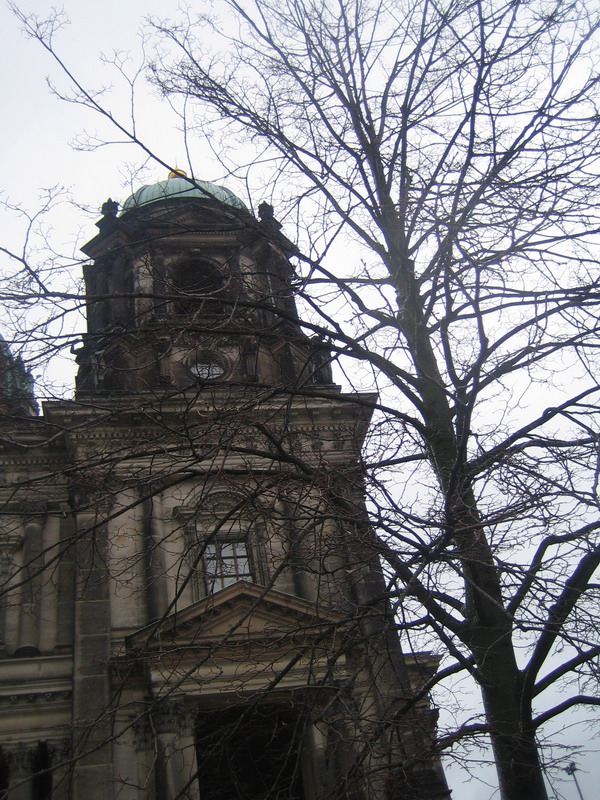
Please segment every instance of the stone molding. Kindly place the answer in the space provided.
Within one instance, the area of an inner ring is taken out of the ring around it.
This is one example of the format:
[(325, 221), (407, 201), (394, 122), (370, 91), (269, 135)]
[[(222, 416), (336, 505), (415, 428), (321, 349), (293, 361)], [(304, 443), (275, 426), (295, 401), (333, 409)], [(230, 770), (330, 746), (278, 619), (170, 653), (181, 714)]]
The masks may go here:
[(70, 701), (72, 697), (72, 690), (56, 690), (58, 691), (35, 692), (24, 692), (0, 695), (0, 708), (4, 706), (27, 705), (42, 705), (46, 706), (50, 703), (65, 703)]

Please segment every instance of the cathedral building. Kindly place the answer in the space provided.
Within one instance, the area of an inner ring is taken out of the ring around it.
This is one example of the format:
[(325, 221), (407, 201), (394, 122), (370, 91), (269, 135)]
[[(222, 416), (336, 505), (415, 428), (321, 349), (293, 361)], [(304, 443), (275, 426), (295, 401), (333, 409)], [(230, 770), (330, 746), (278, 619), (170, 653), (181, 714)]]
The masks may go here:
[(30, 376), (2, 342), (0, 349), (0, 572), (0, 796), (9, 800), (391, 800), (439, 800), (450, 796), (433, 748), (435, 713), (420, 690), (436, 667), (433, 657), (403, 655), (388, 603), (375, 538), (366, 515), (359, 456), (375, 400), (372, 394), (344, 393), (333, 381), (327, 344), (300, 324), (293, 288), (292, 247), (265, 203), (257, 220), (229, 190), (173, 172), (167, 180), (137, 190), (121, 207), (108, 200), (95, 237), (82, 248), (90, 260), (84, 271), (87, 330), (76, 354), (79, 367), (74, 398), (35, 404)]

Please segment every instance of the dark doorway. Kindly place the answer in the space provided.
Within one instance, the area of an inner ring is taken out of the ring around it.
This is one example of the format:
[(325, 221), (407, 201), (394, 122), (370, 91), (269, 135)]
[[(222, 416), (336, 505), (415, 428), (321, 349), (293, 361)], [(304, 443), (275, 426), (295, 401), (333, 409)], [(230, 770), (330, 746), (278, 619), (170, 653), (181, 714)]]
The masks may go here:
[(4, 800), (8, 797), (9, 779), (9, 770), (8, 761), (4, 751), (0, 746), (0, 800)]
[(198, 719), (197, 738), (198, 773), (202, 800), (303, 800), (300, 761), (303, 727), (300, 715), (287, 704), (274, 704), (231, 708), (215, 712), (201, 714)]
[(51, 754), (48, 746), (46, 742), (38, 742), (32, 761), (32, 800), (51, 800), (52, 792)]

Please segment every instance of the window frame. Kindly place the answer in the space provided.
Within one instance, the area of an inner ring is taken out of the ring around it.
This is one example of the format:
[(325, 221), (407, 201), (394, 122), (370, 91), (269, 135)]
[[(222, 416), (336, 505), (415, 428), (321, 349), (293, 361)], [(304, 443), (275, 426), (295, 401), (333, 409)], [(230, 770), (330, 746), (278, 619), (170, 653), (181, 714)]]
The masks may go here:
[[(203, 556), (204, 572), (204, 579), (206, 595), (213, 594), (240, 581), (254, 582), (254, 574), (250, 550), (247, 537), (242, 538), (218, 537), (205, 543)], [(208, 565), (213, 562), (216, 567), (212, 571)], [(224, 554), (225, 549), (231, 549), (230, 553)], [(226, 569), (231, 565), (233, 569)]]
[[(262, 551), (260, 526), (243, 515), (239, 516), (232, 514), (232, 505), (231, 500), (213, 502), (195, 513), (188, 516), (188, 520), (185, 526), (185, 544), (189, 568), (189, 576), (194, 603), (240, 581), (264, 585), (264, 567), (261, 557)], [(225, 581), (226, 576), (217, 572), (212, 580), (207, 567), (207, 553), (209, 557), (212, 549), (218, 550), (233, 545), (242, 545), (246, 555), (239, 554), (233, 558), (245, 559), (247, 571), (232, 574), (232, 580)]]

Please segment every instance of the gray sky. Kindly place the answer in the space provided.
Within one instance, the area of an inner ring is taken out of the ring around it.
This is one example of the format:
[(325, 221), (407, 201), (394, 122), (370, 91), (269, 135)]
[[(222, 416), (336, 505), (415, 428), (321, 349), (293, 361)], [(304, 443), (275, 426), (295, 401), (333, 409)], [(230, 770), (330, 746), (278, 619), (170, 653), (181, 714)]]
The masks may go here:
[[(95, 234), (93, 223), (102, 202), (109, 196), (121, 201), (128, 195), (129, 165), (140, 166), (145, 159), (133, 146), (104, 147), (93, 152), (81, 152), (73, 148), (72, 142), (88, 133), (110, 138), (115, 135), (102, 120), (86, 109), (59, 101), (49, 90), (45, 80), (47, 75), (63, 91), (69, 87), (50, 57), (37, 42), (26, 39), (19, 30), (19, 24), (6, 5), (0, 5), (0, 27), (2, 42), (0, 49), (0, 103), (3, 110), (3, 120), (0, 131), (3, 168), (0, 189), (5, 199), (34, 211), (42, 189), (64, 185), (85, 210), (64, 204), (53, 220), (58, 247), (77, 253), (77, 247)], [(114, 51), (131, 51), (133, 64), (138, 63), (141, 43), (138, 33), (146, 15), (177, 16), (177, 0), (104, 0), (97, 2), (66, 0), (62, 5), (72, 22), (56, 37), (57, 48), (67, 64), (86, 86), (101, 87), (115, 83), (116, 74), (99, 60), (102, 52), (109, 57)], [(185, 152), (181, 134), (166, 103), (160, 101), (141, 81), (139, 97), (140, 136), (166, 161), (185, 166)], [(464, 770), (453, 768), (448, 772), (456, 800), (490, 800), (498, 797), (491, 771), (474, 763), (470, 779)], [(577, 760), (581, 768), (578, 777), (586, 800), (594, 800), (598, 795), (596, 783), (600, 778), (599, 757), (595, 754)], [(196, 175), (199, 160), (206, 166), (202, 176), (210, 180), (218, 177), (218, 166), (211, 160), (210, 149), (201, 142), (195, 142)], [(597, 751), (585, 726), (573, 724), (564, 735), (569, 742)], [(44, 0), (23, 0), (22, 9), (43, 17), (50, 13), (53, 4)], [(553, 785), (560, 800), (579, 800), (572, 778)], [(107, 96), (109, 104), (127, 121), (128, 98), (119, 90)], [(0, 220), (0, 243), (17, 244), (22, 231)], [(156, 165), (148, 169), (145, 180), (151, 182), (165, 178), (164, 168)], [(229, 183), (230, 188), (239, 193), (239, 188)]]

